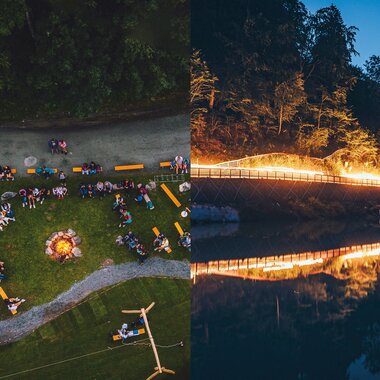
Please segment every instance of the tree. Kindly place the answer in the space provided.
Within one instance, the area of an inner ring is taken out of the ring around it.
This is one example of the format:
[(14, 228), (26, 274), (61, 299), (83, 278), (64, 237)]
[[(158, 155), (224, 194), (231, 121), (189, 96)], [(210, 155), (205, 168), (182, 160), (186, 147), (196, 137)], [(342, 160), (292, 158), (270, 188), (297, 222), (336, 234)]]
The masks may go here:
[(305, 102), (306, 98), (304, 90), (304, 81), (301, 73), (296, 73), (293, 77), (288, 80), (277, 85), (274, 92), (274, 101), (275, 109), (277, 113), (278, 117), (278, 135), (282, 132), (283, 123), (292, 121), (292, 120), (298, 111), (299, 106)]
[(202, 134), (205, 138), (205, 129), (206, 125), (205, 116), (213, 107), (215, 99), (215, 84), (217, 80), (216, 76), (211, 73), (206, 62), (202, 59), (200, 50), (194, 50), (191, 57), (190, 76), (190, 91), (191, 113), (191, 129), (198, 134)]

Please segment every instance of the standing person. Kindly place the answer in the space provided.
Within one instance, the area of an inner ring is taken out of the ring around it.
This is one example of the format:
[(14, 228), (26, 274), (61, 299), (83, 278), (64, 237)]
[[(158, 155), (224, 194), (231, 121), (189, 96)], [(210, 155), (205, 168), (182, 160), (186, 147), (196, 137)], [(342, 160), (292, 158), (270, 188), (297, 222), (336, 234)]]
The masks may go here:
[(58, 141), (55, 139), (53, 138), (48, 141), (49, 148), (51, 152), (52, 156), (54, 153), (58, 153)]
[(99, 195), (99, 198), (102, 199), (105, 195), (105, 190), (103, 182), (99, 181), (98, 181), (96, 185), (96, 190)]
[(22, 201), (22, 207), (26, 207), (28, 204), (27, 194), (27, 190), (25, 189), (20, 189), (19, 192), (19, 196), (21, 197)]
[(175, 165), (176, 174), (178, 174), (180, 169), (181, 171), (182, 169), (183, 162), (183, 158), (182, 156), (178, 154), (175, 158), (176, 167)]
[(143, 264), (147, 257), (148, 256), (144, 246), (140, 243), (136, 246), (137, 253), (139, 254), (139, 264)]
[(61, 153), (67, 155), (68, 153), (67, 144), (65, 140), (59, 140), (58, 143), (59, 149)]
[(60, 171), (58, 176), (61, 184), (61, 186), (66, 186), (66, 173), (65, 175), (64, 171), (60, 170), (62, 171)]

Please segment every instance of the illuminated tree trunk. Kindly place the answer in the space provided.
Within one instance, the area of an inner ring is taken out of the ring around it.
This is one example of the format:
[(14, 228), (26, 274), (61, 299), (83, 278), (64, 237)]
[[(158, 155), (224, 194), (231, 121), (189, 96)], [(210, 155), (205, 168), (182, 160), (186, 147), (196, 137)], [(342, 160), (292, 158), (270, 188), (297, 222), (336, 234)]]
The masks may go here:
[(278, 134), (279, 136), (282, 130), (283, 116), (283, 105), (280, 106), (279, 121), (279, 125)]

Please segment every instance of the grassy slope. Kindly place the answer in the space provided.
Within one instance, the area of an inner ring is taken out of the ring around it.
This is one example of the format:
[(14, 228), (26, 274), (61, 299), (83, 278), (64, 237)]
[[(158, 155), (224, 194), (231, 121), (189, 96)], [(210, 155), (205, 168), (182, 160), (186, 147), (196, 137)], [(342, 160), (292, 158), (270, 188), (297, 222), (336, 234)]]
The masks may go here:
[[(68, 182), (70, 194), (64, 201), (50, 199), (42, 205), (37, 205), (36, 209), (23, 209), (19, 198), (10, 201), (16, 212), (16, 222), (9, 225), (0, 235), (0, 247), (5, 247), (0, 254), (0, 260), (5, 261), (8, 279), (0, 284), (10, 296), (19, 296), (28, 299), (22, 308), (24, 310), (38, 304), (47, 302), (63, 291), (68, 289), (74, 281), (80, 280), (97, 269), (106, 258), (110, 258), (119, 263), (137, 259), (137, 254), (115, 244), (115, 239), (119, 234), (126, 233), (129, 228), (118, 228), (119, 220), (116, 212), (112, 211), (114, 196), (108, 196), (104, 200), (94, 199), (80, 199), (78, 189), (82, 176), (72, 177)], [(140, 238), (147, 248), (151, 250), (154, 237), (151, 227), (156, 226), (169, 237), (173, 250), (172, 255), (162, 254), (163, 257), (178, 259), (188, 258), (189, 254), (183, 249), (176, 245), (178, 235), (173, 223), (178, 220), (185, 229), (189, 229), (189, 219), (184, 220), (180, 215), (181, 208), (177, 209), (163, 191), (158, 188), (155, 193), (151, 191), (151, 198), (155, 206), (153, 211), (146, 210), (145, 205), (138, 206), (131, 196), (126, 202), (133, 217), (131, 228)], [(61, 265), (44, 254), (46, 240), (52, 232), (72, 227), (82, 239), (81, 247), (84, 257)], [(11, 183), (0, 183), (0, 193), (10, 190), (16, 191), (23, 186), (32, 185), (38, 186), (44, 181), (49, 187), (57, 183), (56, 179), (45, 180), (32, 178), (23, 178)], [(140, 180), (145, 182), (154, 175), (130, 175), (137, 185)], [(10, 317), (5, 308), (0, 308), (0, 318)], [(183, 204), (187, 204), (189, 194), (178, 196)], [(174, 193), (178, 193), (178, 183), (168, 185)], [(121, 178), (109, 178), (113, 183)], [(90, 177), (93, 182), (97, 178)], [(90, 181), (87, 176), (84, 181)]]
[[(157, 345), (171, 345), (183, 340), (185, 344), (185, 348), (158, 348), (162, 365), (176, 371), (179, 379), (189, 379), (190, 335), (190, 281), (152, 278), (131, 280), (90, 296), (89, 300), (67, 312), (55, 320), (45, 325), (28, 337), (19, 342), (0, 348), (0, 376), (32, 368), (110, 347), (115, 347), (122, 344), (111, 342), (108, 334), (112, 330), (120, 327), (123, 322), (132, 320), (130, 316), (121, 315), (120, 310), (125, 308), (134, 309), (149, 305), (153, 301), (157, 302), (149, 316), (151, 329)], [(131, 379), (144, 379), (150, 375), (155, 365), (152, 349), (147, 346), (129, 346), (40, 370), (10, 378), (25, 379)], [(147, 338), (146, 334), (132, 340)]]

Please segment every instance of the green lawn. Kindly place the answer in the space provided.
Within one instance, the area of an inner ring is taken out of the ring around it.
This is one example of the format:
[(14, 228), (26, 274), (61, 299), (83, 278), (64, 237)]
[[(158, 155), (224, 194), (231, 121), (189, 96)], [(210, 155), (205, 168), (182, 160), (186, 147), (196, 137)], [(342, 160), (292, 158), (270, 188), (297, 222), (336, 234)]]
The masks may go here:
[[(146, 278), (129, 281), (91, 295), (88, 300), (35, 331), (32, 335), (18, 342), (0, 348), (0, 377), (8, 374), (25, 370), (112, 347), (119, 347), (122, 343), (110, 341), (109, 332), (120, 327), (123, 322), (132, 321), (132, 317), (121, 313), (121, 309), (137, 309), (148, 306), (153, 300), (156, 304), (149, 314), (150, 326), (157, 345), (171, 345), (183, 340), (185, 347), (158, 348), (162, 365), (177, 372), (177, 377), (162, 375), (159, 379), (174, 378), (185, 380), (189, 378), (190, 342), (190, 281), (156, 278)], [(148, 346), (128, 346), (90, 356), (66, 363), (8, 378), (15, 379), (121, 379), (139, 380), (147, 378), (153, 371), (155, 364), (152, 348)], [(131, 340), (147, 339), (147, 333)]]
[[(20, 311), (25, 310), (37, 304), (41, 304), (51, 300), (72, 285), (74, 281), (78, 281), (99, 268), (102, 262), (108, 258), (113, 259), (115, 263), (137, 260), (137, 254), (115, 244), (115, 237), (128, 231), (128, 227), (118, 228), (119, 220), (117, 213), (112, 210), (114, 196), (109, 196), (104, 199), (81, 199), (79, 195), (79, 184), (82, 180), (96, 182), (98, 177), (86, 177), (72, 175), (68, 182), (69, 194), (64, 201), (51, 199), (31, 210), (22, 208), (20, 198), (15, 198), (11, 202), (16, 214), (16, 222), (9, 225), (0, 235), (0, 260), (5, 261), (7, 279), (0, 284), (10, 296), (19, 296), (27, 299)], [(181, 218), (180, 213), (185, 207), (177, 208), (160, 188), (150, 194), (156, 209), (148, 211), (144, 205), (138, 206), (132, 197), (127, 199), (127, 205), (134, 219), (130, 227), (151, 252), (154, 236), (152, 229), (155, 225), (168, 236), (173, 249), (173, 254), (162, 254), (162, 258), (175, 259), (189, 258), (189, 253), (177, 245), (178, 234), (174, 226), (174, 221), (179, 221), (184, 229), (189, 229), (190, 220)], [(67, 262), (62, 265), (50, 259), (45, 253), (45, 242), (52, 232), (73, 227), (82, 239), (81, 246), (83, 257)], [(22, 187), (33, 185), (39, 187), (43, 182), (50, 187), (57, 184), (58, 180), (54, 178), (47, 180), (31, 177), (17, 179), (13, 182), (0, 182), (0, 193), (7, 191), (16, 191)], [(184, 206), (188, 204), (189, 193), (178, 196), (178, 183), (167, 184), (178, 197)], [(130, 174), (126, 177), (133, 178), (136, 184), (140, 181), (146, 183), (149, 178), (153, 179), (154, 173), (148, 174)], [(10, 316), (4, 306), (0, 311), (0, 320)], [(121, 177), (109, 178), (113, 182), (117, 182)]]

